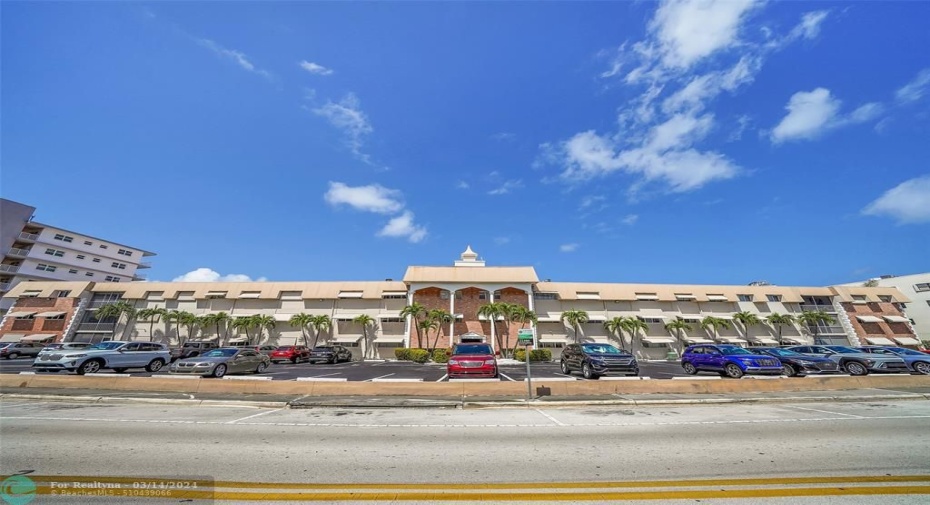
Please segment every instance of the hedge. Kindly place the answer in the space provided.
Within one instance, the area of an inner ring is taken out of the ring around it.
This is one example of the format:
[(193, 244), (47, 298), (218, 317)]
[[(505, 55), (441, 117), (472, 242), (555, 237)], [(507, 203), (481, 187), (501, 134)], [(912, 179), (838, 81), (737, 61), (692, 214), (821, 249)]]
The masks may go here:
[(428, 350), (424, 349), (409, 349), (409, 360), (418, 363), (426, 363), (429, 359), (430, 355)]
[[(535, 349), (530, 352), (530, 362), (547, 362), (552, 361), (552, 353), (550, 349)], [(513, 358), (522, 362), (526, 361), (526, 350), (518, 348)]]
[(434, 349), (432, 356), (432, 361), (438, 363), (447, 363), (449, 359), (451, 353), (451, 349)]

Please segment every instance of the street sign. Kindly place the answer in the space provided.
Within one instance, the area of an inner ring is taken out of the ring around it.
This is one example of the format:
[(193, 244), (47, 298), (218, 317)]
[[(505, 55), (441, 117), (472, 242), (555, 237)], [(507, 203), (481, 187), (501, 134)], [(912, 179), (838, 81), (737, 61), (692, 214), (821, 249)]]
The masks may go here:
[(532, 327), (528, 329), (518, 329), (518, 343), (532, 343), (534, 334)]

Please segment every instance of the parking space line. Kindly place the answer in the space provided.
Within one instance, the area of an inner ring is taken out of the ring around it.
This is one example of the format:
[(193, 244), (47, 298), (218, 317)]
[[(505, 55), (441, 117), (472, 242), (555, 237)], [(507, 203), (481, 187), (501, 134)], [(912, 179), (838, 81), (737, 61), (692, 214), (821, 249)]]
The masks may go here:
[(262, 412), (230, 421), (229, 421), (224, 424), (234, 424), (238, 422), (250, 419), (264, 415), (284, 410), (284, 408), (277, 409)]
[(533, 409), (553, 422), (554, 423), (559, 426), (566, 426), (566, 425), (552, 416), (545, 412), (539, 409)]
[(847, 416), (852, 418), (861, 419), (867, 419), (867, 417), (850, 414), (841, 413), (811, 408), (796, 406), (789, 406), (796, 409), (797, 409), (835, 415)]
[(444, 374), (441, 378), (436, 381), (437, 382), (441, 382), (446, 379), (448, 378), (448, 374)]
[(555, 371), (554, 375), (571, 378), (575, 380), (586, 380), (586, 379), (575, 377), (571, 375), (564, 374), (556, 372)]
[(512, 378), (501, 372), (502, 373), (499, 373), (501, 376), (509, 380), (510, 381), (516, 382), (516, 380)]
[(386, 375), (365, 380), (365, 381), (362, 382), (370, 382), (374, 380), (375, 379), (379, 379), (395, 375), (395, 373), (391, 373)]

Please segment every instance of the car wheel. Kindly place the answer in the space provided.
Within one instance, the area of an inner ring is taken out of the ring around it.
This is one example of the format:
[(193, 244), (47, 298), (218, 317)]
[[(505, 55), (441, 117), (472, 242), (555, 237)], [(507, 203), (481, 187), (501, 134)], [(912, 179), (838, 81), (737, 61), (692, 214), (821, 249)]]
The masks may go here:
[(293, 364), (297, 364), (299, 362), (299, 358), (300, 357), (296, 356), (292, 358), (291, 361)]
[(113, 368), (113, 371), (117, 373), (124, 373), (127, 369), (128, 368), (124, 368), (120, 367), (121, 368)]
[(76, 371), (78, 375), (83, 375), (87, 373), (96, 373), (100, 371), (102, 363), (98, 360), (94, 359), (95, 360), (89, 360), (83, 363)]
[(7, 356), (7, 359), (15, 359), (19, 357), (19, 354), (15, 352), (11, 353)]
[(592, 368), (589, 363), (584, 363), (582, 366), (582, 373), (584, 378), (593, 380), (598, 378), (597, 374), (595, 374)]
[(926, 362), (915, 362), (913, 365), (914, 370), (921, 374), (926, 375), (930, 375), (930, 363)]
[(572, 372), (568, 365), (566, 361), (562, 360), (560, 366), (561, 370), (563, 374), (567, 375), (571, 375)]
[(788, 364), (783, 364), (783, 372), (785, 376), (792, 377), (797, 376), (798, 372), (797, 371), (792, 365)]
[(226, 365), (224, 364), (220, 364), (215, 367), (213, 371), (212, 376), (218, 378), (225, 376), (227, 369)]
[(691, 363), (690, 362), (686, 362), (682, 364), (682, 365), (684, 372), (690, 375), (696, 375), (698, 371), (696, 367)]
[(863, 376), (869, 373), (867, 368), (861, 363), (853, 361), (850, 361), (845, 364), (845, 368), (847, 372), (851, 375), (856, 376)]
[(263, 361), (261, 362), (260, 362), (255, 371), (256, 374), (260, 374), (264, 372), (267, 368), (267, 364)]
[(744, 374), (743, 370), (737, 365), (733, 363), (730, 363), (725, 366), (724, 372), (725, 371), (727, 376), (731, 378), (741, 378)]
[(164, 361), (160, 359), (155, 359), (146, 366), (145, 370), (152, 373), (157, 372), (164, 366)]

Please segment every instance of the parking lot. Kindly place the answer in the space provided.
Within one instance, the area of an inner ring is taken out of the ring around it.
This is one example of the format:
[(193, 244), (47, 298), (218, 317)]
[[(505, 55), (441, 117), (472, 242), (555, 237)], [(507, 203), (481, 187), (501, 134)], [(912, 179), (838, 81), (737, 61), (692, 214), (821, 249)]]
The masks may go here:
[[(299, 378), (312, 378), (337, 381), (393, 381), (402, 380), (436, 382), (448, 380), (446, 376), (446, 367), (442, 364), (419, 364), (408, 362), (384, 361), (386, 362), (354, 362), (335, 364), (272, 364), (263, 375), (275, 380), (295, 380)], [(662, 379), (687, 376), (677, 362), (662, 362), (648, 363), (640, 362), (640, 376)], [(534, 378), (576, 380), (586, 380), (576, 373), (569, 377), (561, 373), (558, 363), (531, 363), (531, 373)], [(33, 359), (16, 359), (12, 360), (0, 360), (0, 373), (9, 373), (32, 372)], [(523, 381), (526, 376), (526, 364), (501, 365), (500, 381)], [(146, 377), (156, 375), (165, 375), (167, 371), (154, 374), (139, 370), (129, 370), (132, 376)], [(110, 370), (102, 370), (102, 374), (115, 373)], [(67, 372), (58, 372), (60, 376)]]

